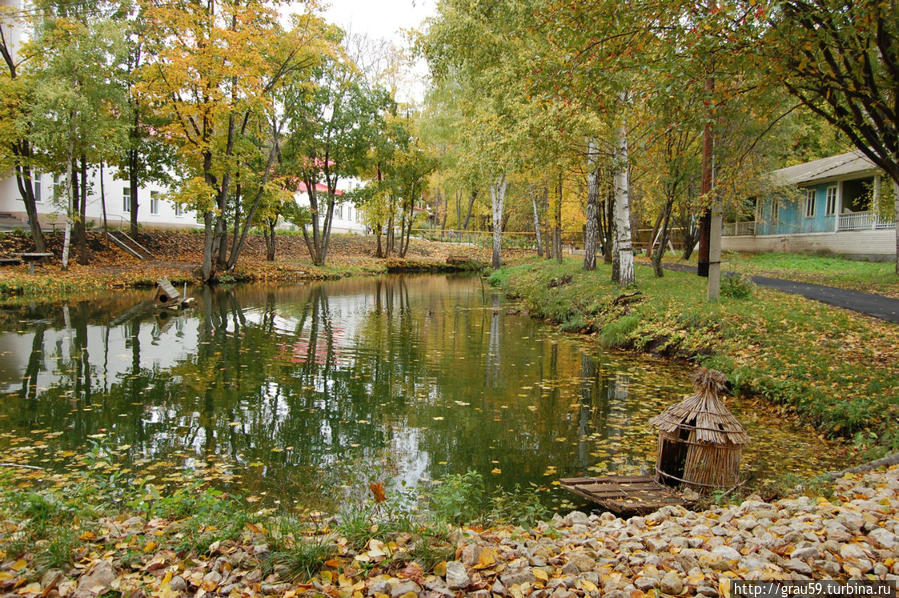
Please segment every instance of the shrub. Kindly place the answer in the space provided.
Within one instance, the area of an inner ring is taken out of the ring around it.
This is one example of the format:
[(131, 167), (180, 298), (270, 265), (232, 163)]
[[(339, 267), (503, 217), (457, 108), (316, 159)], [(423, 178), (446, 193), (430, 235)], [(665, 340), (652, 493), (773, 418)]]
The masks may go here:
[(720, 292), (721, 296), (736, 299), (743, 299), (748, 298), (753, 295), (754, 284), (749, 276), (744, 274), (728, 273), (722, 277)]
[(446, 476), (442, 483), (432, 489), (430, 497), (430, 507), (438, 521), (459, 525), (473, 521), (486, 511), (487, 497), (483, 477), (478, 472), (470, 471), (464, 474), (454, 474)]

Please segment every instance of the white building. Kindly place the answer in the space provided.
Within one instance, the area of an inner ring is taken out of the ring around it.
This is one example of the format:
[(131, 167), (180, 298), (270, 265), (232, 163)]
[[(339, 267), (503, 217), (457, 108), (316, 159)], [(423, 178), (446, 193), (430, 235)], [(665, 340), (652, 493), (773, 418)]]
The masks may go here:
[[(163, 186), (152, 184), (141, 187), (138, 192), (138, 220), (141, 226), (149, 228), (194, 228), (198, 226), (195, 213), (165, 200), (164, 196), (169, 190)], [(64, 178), (46, 173), (34, 173), (34, 189), (39, 218), (45, 230), (61, 229), (65, 223), (66, 203)], [(107, 224), (112, 228), (128, 228), (131, 216), (130, 187), (129, 182), (114, 178), (115, 169), (106, 167), (103, 177), (103, 194), (105, 198)], [(12, 172), (0, 181), (0, 226), (4, 229), (22, 228), (27, 230), (28, 224), (24, 204)], [(99, 168), (88, 172), (87, 180), (89, 188), (86, 219), (95, 228), (103, 225), (103, 199), (101, 195)]]
[[(359, 180), (349, 179), (342, 187), (337, 189), (336, 193), (337, 199), (335, 203), (331, 229), (332, 233), (366, 234), (366, 227), (363, 220), (361, 211), (350, 201), (340, 201), (345, 192), (363, 186)], [(295, 193), (295, 200), (299, 206), (309, 207), (309, 199), (306, 190)], [(317, 183), (316, 191), (320, 204), (326, 199), (327, 187), (324, 183)], [(297, 228), (290, 224), (283, 224), (284, 227), (293, 230)], [(299, 189), (305, 189), (302, 184)]]

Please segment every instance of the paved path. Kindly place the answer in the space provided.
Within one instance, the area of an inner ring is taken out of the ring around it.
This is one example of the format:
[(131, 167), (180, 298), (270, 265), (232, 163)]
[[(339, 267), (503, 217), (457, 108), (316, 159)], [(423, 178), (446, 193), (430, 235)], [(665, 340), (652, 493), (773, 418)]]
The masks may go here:
[[(808, 283), (761, 276), (752, 276), (752, 281), (758, 285), (789, 293), (796, 294), (828, 304), (862, 313), (891, 322), (899, 323), (899, 300), (881, 295)], [(665, 269), (695, 272), (697, 267), (683, 264), (664, 264)]]

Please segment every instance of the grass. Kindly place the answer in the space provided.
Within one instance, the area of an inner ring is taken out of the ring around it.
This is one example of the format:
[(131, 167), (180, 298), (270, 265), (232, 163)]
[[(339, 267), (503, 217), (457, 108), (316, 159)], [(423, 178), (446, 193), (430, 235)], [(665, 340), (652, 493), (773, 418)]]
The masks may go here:
[[(726, 271), (734, 271), (740, 273), (773, 277), (877, 293), (899, 298), (899, 279), (893, 262), (872, 262), (855, 260), (833, 255), (816, 255), (785, 253), (769, 253), (755, 254), (728, 252), (722, 256), (722, 268)], [(695, 265), (698, 256), (695, 251), (688, 262)], [(670, 254), (669, 262), (684, 263)]]
[(569, 260), (561, 265), (545, 262), (508, 267), (492, 274), (491, 281), (511, 296), (520, 298), (531, 313), (559, 324), (581, 319), (585, 330), (594, 330), (602, 346), (649, 352), (688, 360), (725, 372), (735, 392), (765, 396), (776, 406), (794, 410), (825, 434), (850, 439), (871, 458), (899, 449), (899, 431), (895, 425), (899, 412), (899, 326), (794, 296), (751, 286), (734, 289), (718, 303), (705, 302), (705, 280), (684, 272), (666, 272), (664, 278), (655, 278), (650, 267), (637, 265), (638, 294), (630, 297), (610, 281), (610, 268), (602, 263), (596, 272), (582, 272), (580, 260)]

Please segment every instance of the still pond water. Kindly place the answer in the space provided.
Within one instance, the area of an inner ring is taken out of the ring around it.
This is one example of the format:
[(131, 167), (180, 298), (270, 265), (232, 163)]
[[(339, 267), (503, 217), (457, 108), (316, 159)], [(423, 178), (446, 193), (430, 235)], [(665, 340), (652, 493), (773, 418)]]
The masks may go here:
[[(583, 339), (563, 335), (515, 310), (477, 277), (427, 275), (358, 279), (285, 287), (253, 286), (197, 291), (197, 307), (184, 313), (158, 315), (141, 303), (150, 293), (123, 293), (93, 301), (6, 309), (0, 322), (0, 449), (2, 461), (28, 463), (58, 472), (88, 465), (83, 455), (98, 444), (114, 451), (115, 470), (160, 484), (198, 478), (233, 487), (261, 502), (332, 511), (367, 493), (367, 482), (385, 480), (412, 485), (471, 470), (480, 471), (491, 485), (544, 487), (549, 504), (567, 499), (552, 483), (560, 477), (608, 472), (638, 473), (652, 469), (656, 439), (647, 419), (690, 392), (687, 368), (617, 353), (602, 353)], [(760, 479), (787, 472), (805, 474), (836, 467), (838, 457), (806, 430), (791, 427), (749, 401), (731, 400), (729, 404), (754, 438), (744, 455), (744, 467)]]

